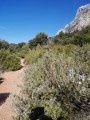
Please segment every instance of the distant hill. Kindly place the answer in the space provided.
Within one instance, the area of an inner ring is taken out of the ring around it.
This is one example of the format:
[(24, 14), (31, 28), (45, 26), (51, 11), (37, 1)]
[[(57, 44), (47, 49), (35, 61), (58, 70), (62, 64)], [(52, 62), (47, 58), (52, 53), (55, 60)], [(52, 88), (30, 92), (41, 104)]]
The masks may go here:
[(81, 29), (86, 27), (90, 25), (90, 4), (86, 4), (88, 5), (82, 6), (78, 9), (76, 14), (75, 19), (68, 24), (67, 24), (63, 30), (60, 30), (56, 33), (58, 34), (62, 31), (65, 33), (70, 33), (78, 30), (82, 30)]

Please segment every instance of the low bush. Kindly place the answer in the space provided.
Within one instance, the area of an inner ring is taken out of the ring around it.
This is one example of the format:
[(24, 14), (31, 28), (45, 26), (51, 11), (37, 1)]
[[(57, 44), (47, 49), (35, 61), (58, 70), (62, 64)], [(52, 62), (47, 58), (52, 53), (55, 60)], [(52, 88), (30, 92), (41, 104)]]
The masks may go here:
[(78, 47), (72, 44), (70, 44), (63, 46), (59, 44), (60, 45), (52, 45), (48, 48), (51, 49), (54, 51), (54, 52), (60, 54), (58, 53), (62, 53), (65, 52), (67, 56), (70, 56), (71, 55), (73, 50)]
[(39, 44), (36, 48), (34, 48), (27, 53), (25, 57), (25, 63), (28, 64), (32, 64), (38, 61), (38, 59), (40, 59), (43, 55), (45, 51)]
[(26, 54), (28, 54), (29, 50), (30, 50), (28, 44), (24, 44), (26, 45), (23, 45), (21, 49), (17, 54), (19, 57), (24, 58), (25, 58)]
[(2, 65), (0, 65), (0, 74), (3, 72), (2, 67)]
[(16, 55), (12, 54), (8, 51), (4, 50), (0, 50), (0, 65), (1, 65), (3, 70), (14, 70), (12, 71), (17, 70), (20, 68), (20, 60)]
[[(44, 107), (44, 112), (46, 116), (50, 116), (54, 120), (60, 120), (58, 119), (67, 120), (87, 120), (89, 119), (90, 111), (90, 79), (89, 64), (89, 59), (85, 59), (84, 63), (80, 57), (80, 61), (78, 58), (78, 52), (75, 52), (77, 49), (77, 51), (80, 49), (77, 47), (72, 54), (72, 56), (67, 57), (65, 52), (58, 54), (52, 51), (53, 50), (46, 51), (46, 52), (43, 56), (38, 62), (33, 64), (28, 67), (25, 73), (24, 84), (22, 92), (21, 97), (16, 97), (15, 103), (16, 109), (17, 107), (18, 116), (15, 120), (30, 120), (29, 116), (31, 113), (32, 109), (39, 107)], [(85, 56), (84, 50), (83, 48), (82, 50)], [(88, 47), (88, 52), (90, 52), (89, 48)], [(38, 119), (41, 118), (39, 115)], [(86, 48), (85, 49), (87, 52)]]

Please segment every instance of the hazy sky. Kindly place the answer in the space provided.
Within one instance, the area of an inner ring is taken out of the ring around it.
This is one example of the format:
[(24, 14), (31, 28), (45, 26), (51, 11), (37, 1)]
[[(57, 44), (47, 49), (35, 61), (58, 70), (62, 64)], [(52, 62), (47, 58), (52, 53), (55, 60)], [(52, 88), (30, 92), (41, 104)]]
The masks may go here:
[(0, 38), (3, 39), (8, 40), (6, 41), (15, 43), (22, 42), (26, 42), (31, 39), (35, 37), (37, 33), (41, 32), (45, 32), (49, 37), (54, 36), (58, 30), (64, 28), (64, 26), (72, 20), (74, 19), (76, 12), (78, 8), (79, 7), (86, 4), (90, 3), (90, 0), (0, 0)]

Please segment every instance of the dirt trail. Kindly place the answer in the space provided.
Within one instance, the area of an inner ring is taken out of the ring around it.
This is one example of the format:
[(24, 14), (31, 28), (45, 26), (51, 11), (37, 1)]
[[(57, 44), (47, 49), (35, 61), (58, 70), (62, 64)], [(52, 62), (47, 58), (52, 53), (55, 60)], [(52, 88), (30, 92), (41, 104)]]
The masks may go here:
[(21, 59), (21, 65), (23, 66), (20, 70), (11, 72), (4, 72), (6, 73), (2, 74), (2, 78), (4, 78), (4, 80), (0, 85), (0, 120), (12, 120), (12, 116), (15, 116), (16, 115), (14, 111), (13, 112), (12, 103), (12, 95), (17, 94), (15, 95), (19, 95), (20, 89), (20, 87), (18, 86), (22, 85), (23, 73), (25, 69), (23, 61), (25, 60)]

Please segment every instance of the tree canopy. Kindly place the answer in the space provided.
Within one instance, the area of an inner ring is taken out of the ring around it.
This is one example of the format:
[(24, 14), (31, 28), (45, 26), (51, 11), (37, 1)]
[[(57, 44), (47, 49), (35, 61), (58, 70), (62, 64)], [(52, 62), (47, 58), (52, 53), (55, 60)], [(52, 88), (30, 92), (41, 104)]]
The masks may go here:
[(41, 32), (37, 34), (35, 38), (29, 41), (29, 48), (31, 49), (35, 47), (39, 44), (41, 45), (41, 46), (46, 44), (48, 40), (48, 37), (45, 33)]

